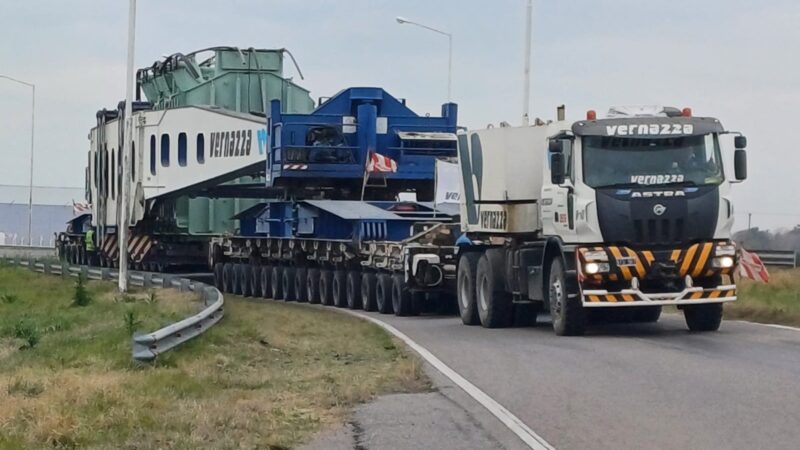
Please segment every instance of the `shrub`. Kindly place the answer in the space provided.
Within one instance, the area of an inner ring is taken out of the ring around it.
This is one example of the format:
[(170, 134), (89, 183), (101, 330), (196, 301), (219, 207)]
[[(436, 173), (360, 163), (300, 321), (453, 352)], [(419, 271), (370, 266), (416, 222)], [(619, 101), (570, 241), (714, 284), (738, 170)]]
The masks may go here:
[(4, 303), (5, 304), (12, 304), (18, 301), (19, 297), (17, 295), (13, 294), (4, 294), (0, 295), (0, 302)]
[(88, 306), (92, 301), (91, 295), (86, 288), (86, 283), (84, 278), (81, 274), (78, 278), (75, 284), (75, 288), (74, 292), (72, 305), (81, 307)]
[(129, 335), (131, 335), (134, 333), (141, 323), (135, 311), (131, 310), (127, 310), (124, 315), (124, 323)]
[(14, 325), (14, 335), (16, 338), (24, 340), (27, 348), (34, 348), (39, 343), (41, 336), (41, 332), (33, 321), (27, 318), (22, 318)]

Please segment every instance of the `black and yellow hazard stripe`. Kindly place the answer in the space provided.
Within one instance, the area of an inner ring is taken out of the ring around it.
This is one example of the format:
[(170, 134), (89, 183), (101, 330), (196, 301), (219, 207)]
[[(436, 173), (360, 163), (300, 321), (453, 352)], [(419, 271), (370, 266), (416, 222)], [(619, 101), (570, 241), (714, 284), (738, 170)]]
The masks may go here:
[(605, 294), (601, 295), (590, 295), (586, 296), (587, 301), (593, 303), (604, 303), (632, 302), (637, 301), (636, 296), (629, 294)]

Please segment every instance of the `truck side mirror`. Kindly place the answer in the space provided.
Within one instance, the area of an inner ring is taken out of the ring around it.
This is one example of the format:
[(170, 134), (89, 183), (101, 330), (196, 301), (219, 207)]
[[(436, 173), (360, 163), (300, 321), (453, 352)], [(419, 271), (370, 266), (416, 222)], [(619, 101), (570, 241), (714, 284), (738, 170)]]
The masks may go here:
[[(744, 181), (747, 177), (747, 157), (746, 152), (743, 148), (739, 148), (738, 142), (736, 143), (737, 148), (734, 152), (734, 167), (735, 177), (737, 181)], [(735, 138), (738, 140), (740, 137)]]
[(563, 142), (559, 139), (553, 139), (549, 141), (549, 152), (554, 153), (559, 153), (559, 154), (563, 153)]
[(747, 146), (747, 138), (744, 136), (736, 136), (734, 139), (734, 144), (736, 149), (745, 149)]
[[(551, 183), (555, 185), (562, 185), (565, 180), (564, 157), (563, 153), (557, 152), (550, 152), (550, 159)], [(552, 140), (551, 142), (551, 148), (552, 146)]]

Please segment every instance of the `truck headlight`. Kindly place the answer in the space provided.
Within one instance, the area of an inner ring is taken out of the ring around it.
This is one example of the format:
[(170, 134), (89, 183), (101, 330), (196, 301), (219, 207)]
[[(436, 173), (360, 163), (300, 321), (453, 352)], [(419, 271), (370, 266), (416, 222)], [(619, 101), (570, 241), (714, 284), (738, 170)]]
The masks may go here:
[(583, 269), (584, 273), (590, 275), (601, 273), (609, 272), (610, 268), (609, 263), (603, 263), (589, 262), (584, 264)]
[(712, 266), (716, 268), (729, 268), (734, 265), (734, 261), (733, 257), (729, 256), (718, 257), (714, 258), (712, 262)]
[(599, 250), (601, 251), (586, 251), (582, 253), (583, 257), (586, 261), (608, 261), (608, 257), (605, 251)]

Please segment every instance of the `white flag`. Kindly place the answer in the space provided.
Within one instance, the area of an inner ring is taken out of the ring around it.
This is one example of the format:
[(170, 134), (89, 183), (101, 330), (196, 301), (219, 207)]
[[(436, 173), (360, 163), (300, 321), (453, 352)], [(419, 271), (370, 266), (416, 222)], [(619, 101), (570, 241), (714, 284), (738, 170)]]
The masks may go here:
[(460, 187), (459, 178), (461, 174), (459, 166), (457, 162), (450, 162), (436, 159), (436, 187), (435, 204), (453, 203), (458, 204), (460, 200)]

